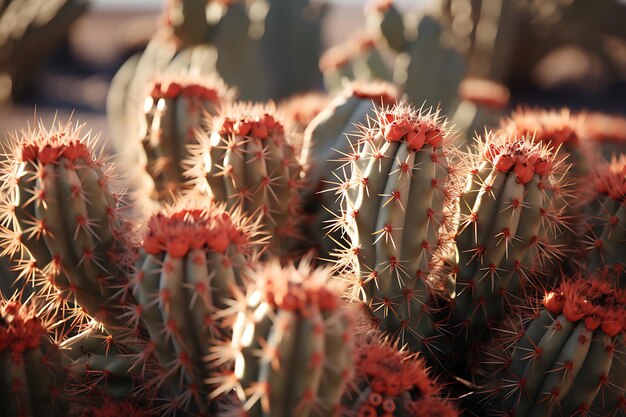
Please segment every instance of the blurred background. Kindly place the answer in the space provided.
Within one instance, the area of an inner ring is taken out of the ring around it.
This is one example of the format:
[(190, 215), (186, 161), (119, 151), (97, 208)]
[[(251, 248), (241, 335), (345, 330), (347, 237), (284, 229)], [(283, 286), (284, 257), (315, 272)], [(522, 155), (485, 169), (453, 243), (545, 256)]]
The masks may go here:
[[(32, 121), (34, 108), (42, 116), (74, 112), (94, 130), (99, 131), (106, 137), (109, 131), (105, 117), (107, 92), (112, 78), (123, 63), (135, 53), (142, 51), (156, 30), (163, 0), (101, 0), (81, 1), (59, 0), (0, 0), (0, 46), (0, 77), (0, 132), (23, 127), (28, 120)], [(597, 110), (614, 114), (626, 114), (626, 4), (617, 0), (579, 1), (569, 0), (492, 0), (492, 4), (523, 3), (527, 14), (517, 11), (520, 20), (527, 20), (533, 24), (534, 36), (519, 40), (513, 48), (498, 52), (507, 69), (493, 77), (511, 89), (511, 107), (523, 104)], [(452, 46), (466, 53), (470, 75), (475, 72), (482, 76), (478, 67), (488, 59), (476, 51), (474, 39), (477, 25), (486, 9), (487, 0), (396, 0), (395, 4), (401, 9), (418, 13), (433, 13), (448, 26)], [(329, 0), (322, 22), (322, 51), (344, 42), (365, 26), (364, 10), (367, 2), (363, 0)], [(39, 9), (45, 3), (49, 19), (54, 15), (54, 24), (20, 43), (19, 36), (32, 29), (15, 30), (15, 17), (8, 16), (6, 11), (20, 2), (23, 9)], [(18, 67), (12, 76), (3, 71), (8, 64)]]

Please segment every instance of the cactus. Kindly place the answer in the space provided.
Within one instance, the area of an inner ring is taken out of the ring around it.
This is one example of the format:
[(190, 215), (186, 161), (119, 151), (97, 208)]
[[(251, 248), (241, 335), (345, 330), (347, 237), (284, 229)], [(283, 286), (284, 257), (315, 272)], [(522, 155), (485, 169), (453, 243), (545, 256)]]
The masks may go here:
[(218, 386), (213, 394), (229, 392), (234, 389), (246, 416), (332, 416), (340, 406), (341, 397), (351, 379), (353, 368), (354, 320), (339, 296), (331, 290), (331, 275), (328, 269), (313, 270), (304, 260), (297, 269), (293, 266), (282, 267), (276, 262), (258, 268), (253, 272), (254, 282), (245, 293), (241, 294), (232, 308), (224, 311), (222, 315), (233, 316), (233, 340), (227, 345), (214, 348), (210, 358), (220, 363), (229, 359), (233, 364), (232, 370), (216, 376), (210, 380)]
[(291, 249), (286, 246), (290, 239), (299, 240), (299, 227), (302, 217), (299, 190), (303, 185), (300, 176), (301, 168), (294, 149), (284, 129), (282, 118), (277, 114), (275, 106), (245, 103), (240, 103), (223, 109), (220, 115), (213, 119), (209, 132), (203, 132), (199, 137), (200, 146), (196, 153), (195, 164), (189, 174), (196, 179), (201, 190), (206, 190), (217, 202), (225, 202), (228, 207), (239, 207), (250, 216), (262, 216), (263, 228), (272, 238), (270, 249), (273, 254), (287, 255)]
[(342, 251), (339, 266), (346, 264), (355, 276), (355, 295), (367, 306), (374, 321), (384, 332), (398, 338), (402, 345), (408, 344), (411, 349), (428, 351), (435, 331), (431, 314), (432, 290), (426, 281), (432, 270), (439, 262), (439, 255), (446, 245), (439, 232), (450, 228), (452, 219), (447, 209), (454, 194), (454, 184), (458, 173), (450, 162), (454, 150), (448, 145), (451, 139), (444, 120), (440, 119), (437, 113), (416, 110), (404, 103), (378, 112), (376, 118), (356, 136), (355, 153), (351, 160), (351, 174), (340, 187), (343, 193), (342, 211), (337, 220), (350, 239), (350, 246)]
[(501, 121), (500, 130), (511, 136), (516, 136), (532, 137), (534, 141), (544, 143), (556, 149), (558, 148), (563, 158), (567, 158), (566, 162), (571, 165), (566, 175), (573, 181), (579, 182), (581, 178), (588, 174), (590, 169), (588, 159), (589, 147), (582, 137), (582, 127), (586, 123), (583, 115), (572, 113), (569, 109), (553, 110), (545, 110), (529, 108), (519, 108), (508, 118)]
[(65, 382), (66, 373), (61, 363), (61, 355), (58, 342), (48, 337), (50, 323), (41, 318), (32, 304), (23, 305), (15, 299), (7, 300), (0, 296), (0, 405), (0, 410), (3, 416), (12, 417), (36, 417), (63, 416), (65, 408), (63, 387)]
[(311, 122), (330, 102), (330, 98), (325, 93), (319, 92), (308, 92), (310, 93), (300, 94), (287, 99), (281, 102), (279, 106), (279, 112), (284, 115), (286, 123), (285, 128), (289, 131), (294, 133), (293, 141), (296, 155), (302, 155), (304, 144), (304, 131)]
[(435, 380), (430, 377), (424, 362), (415, 355), (410, 354), (387, 341), (373, 340), (361, 343), (358, 347), (356, 354), (356, 376), (351, 392), (344, 396), (344, 404), (346, 409), (358, 416), (391, 416), (424, 417), (430, 416), (447, 417), (458, 417), (459, 413), (452, 404), (439, 396), (440, 389)]
[(357, 150), (347, 138), (357, 125), (366, 125), (368, 121), (376, 116), (376, 111), (395, 104), (399, 94), (396, 88), (390, 84), (377, 82), (368, 84), (354, 82), (335, 98), (311, 122), (304, 132), (304, 140), (301, 159), (306, 174), (307, 186), (303, 191), (304, 207), (307, 217), (305, 233), (319, 248), (318, 255), (322, 258), (327, 258), (337, 245), (344, 241), (340, 230), (335, 231), (331, 230), (327, 239), (323, 231), (332, 227), (336, 213), (340, 212), (339, 198), (332, 192), (340, 177), (350, 175), (350, 155)]
[(174, 75), (157, 77), (150, 86), (150, 92), (144, 103), (144, 115), (139, 132), (145, 155), (146, 168), (154, 183), (154, 199), (158, 201), (168, 201), (179, 189), (185, 189), (185, 163), (190, 157), (189, 148), (195, 144), (195, 134), (202, 126), (203, 117), (207, 115), (215, 116), (220, 106), (233, 100), (234, 92), (228, 89), (220, 79), (213, 77), (195, 77), (188, 75), (174, 73)]
[(459, 96), (460, 100), (459, 105), (455, 108), (451, 119), (451, 123), (462, 132), (459, 136), (459, 146), (464, 145), (469, 146), (476, 134), (480, 135), (487, 129), (497, 126), (499, 120), (504, 115), (504, 111), (508, 105), (510, 94), (508, 88), (502, 85), (483, 79), (471, 78), (467, 78), (459, 85)]
[[(148, 232), (144, 239), (135, 274), (132, 280), (133, 292), (139, 304), (133, 319), (141, 321), (146, 328), (150, 338), (150, 347), (163, 369), (149, 384), (169, 390), (171, 398), (166, 397), (160, 411), (170, 413), (179, 408), (202, 413), (208, 412), (211, 406), (205, 398), (209, 388), (203, 381), (209, 376), (202, 359), (215, 342), (227, 334), (219, 328), (214, 318), (215, 312), (226, 307), (226, 300), (232, 298), (232, 291), (243, 284), (245, 270), (253, 260), (256, 234), (255, 226), (235, 212), (225, 211), (224, 207), (214, 204), (199, 196), (190, 195), (172, 206), (153, 216), (148, 223)], [(137, 352), (136, 363), (144, 367), (145, 352)]]
[(94, 138), (82, 132), (83, 126), (70, 122), (47, 129), (41, 122), (36, 128), (15, 133), (10, 137), (9, 158), (2, 168), (2, 208), (4, 229), (2, 233), (4, 252), (16, 261), (22, 278), (36, 278), (42, 288), (39, 292), (61, 308), (67, 301), (80, 305), (88, 315), (106, 325), (109, 331), (121, 333), (128, 331), (127, 322), (120, 317), (124, 314), (124, 301), (118, 290), (127, 283), (126, 272), (132, 257), (126, 232), (130, 226), (122, 216), (124, 208), (123, 195), (113, 191), (115, 179), (110, 167), (99, 150)]
[(626, 207), (625, 203), (626, 187), (626, 155), (622, 154), (618, 157), (614, 156), (610, 162), (604, 161), (595, 165), (593, 174), (591, 176), (591, 191), (586, 198), (582, 199), (582, 206), (586, 208), (586, 223), (582, 238), (584, 251), (587, 256), (587, 264), (590, 270), (600, 269), (609, 274), (619, 282), (622, 288), (626, 288), (626, 275), (623, 270), (626, 265), (623, 254), (623, 247), (626, 240)]
[(626, 153), (626, 119), (621, 116), (590, 112), (586, 114), (582, 135), (590, 146), (601, 152), (604, 158), (609, 159), (615, 154)]
[(561, 201), (564, 193), (559, 182), (565, 169), (561, 160), (544, 145), (528, 138), (489, 133), (478, 145), (477, 158), (470, 162), (470, 174), (460, 200), (460, 218), (455, 235), (457, 255), (452, 267), (455, 291), (451, 314), (448, 326), (457, 336), (454, 342), (454, 351), (463, 357), (463, 363), (472, 366), (467, 357), (487, 333), (489, 328), (502, 319), (504, 312), (524, 296), (523, 290), (528, 284), (546, 286), (547, 282), (539, 281), (542, 272), (561, 255), (561, 247), (554, 242), (565, 226)]
[(76, 20), (84, 13), (88, 5), (85, 0), (5, 0), (0, 5), (0, 53), (0, 103), (27, 93), (34, 74), (41, 65), (65, 40), (72, 24)]
[(507, 336), (496, 342), (494, 355), (504, 366), (501, 372), (496, 374), (492, 382), (495, 400), (490, 405), (497, 415), (531, 416), (612, 415), (623, 413), (624, 395), (626, 388), (626, 365), (624, 347), (624, 319), (626, 311), (626, 293), (613, 287), (605, 281), (597, 277), (578, 277), (565, 281), (555, 290), (546, 292), (541, 306), (532, 317), (523, 319), (525, 325), (506, 332)]

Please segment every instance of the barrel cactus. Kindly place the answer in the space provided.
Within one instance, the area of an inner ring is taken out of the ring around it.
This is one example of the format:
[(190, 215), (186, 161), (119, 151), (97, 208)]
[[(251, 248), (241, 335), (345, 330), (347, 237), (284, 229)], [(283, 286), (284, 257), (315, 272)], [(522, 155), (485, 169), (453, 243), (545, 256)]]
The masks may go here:
[(135, 362), (143, 368), (150, 358), (147, 351), (153, 352), (162, 369), (147, 383), (162, 388), (167, 393), (161, 411), (173, 412), (179, 408), (200, 413), (209, 413), (211, 405), (206, 398), (209, 388), (204, 381), (209, 375), (210, 369), (205, 366), (203, 359), (215, 343), (228, 335), (216, 322), (215, 312), (226, 307), (226, 300), (231, 299), (236, 288), (244, 284), (244, 271), (254, 259), (255, 226), (238, 214), (199, 196), (190, 195), (150, 218), (131, 285), (138, 304), (131, 317), (144, 325), (149, 335), (149, 345), (145, 352), (137, 352)]
[(432, 271), (441, 261), (441, 256), (447, 246), (444, 231), (450, 229), (453, 219), (448, 210), (457, 188), (459, 173), (450, 162), (455, 150), (450, 146), (451, 136), (444, 121), (436, 112), (416, 110), (405, 104), (379, 110), (376, 117), (354, 137), (354, 156), (350, 158), (351, 174), (340, 186), (343, 210), (336, 220), (349, 238), (349, 245), (340, 252), (339, 268), (344, 267), (356, 277), (354, 295), (367, 306), (373, 320), (384, 332), (398, 338), (413, 349), (428, 349), (434, 329), (431, 313), (432, 291), (427, 281)]
[(624, 412), (624, 393), (626, 389), (626, 361), (624, 357), (624, 319), (626, 311), (626, 293), (616, 288), (600, 277), (579, 277), (564, 282), (554, 290), (546, 292), (541, 305), (535, 308), (536, 313), (521, 320), (522, 325), (506, 331), (507, 336), (496, 342), (493, 357), (497, 357), (504, 366), (500, 373), (496, 373), (493, 381), (492, 392), (496, 399), (491, 405), (498, 415), (531, 416), (596, 415), (618, 415)]
[(232, 362), (232, 369), (214, 377), (210, 381), (218, 385), (215, 394), (234, 391), (241, 404), (235, 408), (242, 408), (247, 416), (287, 415), (292, 416), (332, 416), (338, 411), (342, 394), (347, 388), (353, 374), (354, 348), (354, 319), (342, 300), (340, 295), (332, 291), (331, 275), (328, 269), (312, 269), (304, 260), (298, 268), (292, 266), (282, 267), (276, 262), (257, 268), (252, 274), (254, 281), (223, 315), (232, 316), (233, 335), (230, 343), (214, 348), (209, 358), (219, 363), (226, 361)]
[(28, 417), (63, 416), (66, 404), (64, 388), (67, 375), (62, 363), (59, 343), (47, 335), (51, 324), (41, 318), (33, 305), (29, 304), (23, 305), (17, 299), (6, 300), (0, 294), (0, 410), (5, 417)]
[(42, 289), (38, 292), (52, 303), (63, 307), (67, 302), (79, 304), (88, 315), (106, 325), (111, 332), (124, 332), (128, 329), (126, 321), (122, 319), (124, 301), (118, 289), (127, 282), (126, 275), (132, 256), (128, 237), (129, 223), (124, 219), (125, 202), (123, 194), (115, 190), (115, 175), (94, 138), (82, 131), (83, 126), (70, 121), (46, 128), (43, 124), (11, 135), (9, 158), (2, 168), (4, 184), (2, 188), (3, 242), (6, 251), (16, 262), (23, 278), (33, 277)]
[(153, 198), (158, 201), (168, 201), (180, 190), (191, 187), (187, 182), (184, 174), (187, 161), (191, 156), (189, 148), (196, 144), (195, 133), (201, 128), (205, 117), (215, 116), (219, 108), (234, 99), (234, 91), (229, 89), (218, 77), (202, 77), (173, 73), (175, 74), (156, 77), (149, 87), (149, 93), (144, 103), (144, 112), (139, 132), (145, 155), (144, 165), (154, 183)]
[(196, 179), (199, 189), (208, 192), (216, 202), (225, 202), (228, 208), (238, 207), (250, 217), (261, 216), (264, 230), (271, 236), (270, 252), (281, 256), (289, 254), (290, 249), (287, 244), (290, 239), (300, 240), (299, 225), (302, 220), (301, 201), (299, 191), (302, 186), (301, 167), (281, 117), (276, 111), (276, 106), (246, 103), (239, 103), (224, 108), (212, 121), (209, 130), (199, 134), (199, 146), (195, 154), (195, 163), (190, 175)]
[(470, 173), (459, 202), (460, 218), (455, 232), (456, 258), (451, 264), (455, 288), (452, 310), (448, 326), (457, 336), (453, 345), (456, 352), (464, 357), (462, 363), (469, 364), (466, 356), (476, 349), (491, 327), (502, 319), (505, 311), (525, 296), (525, 291), (537, 286), (541, 288), (550, 284), (541, 278), (562, 255), (561, 248), (555, 241), (568, 224), (563, 212), (563, 191), (561, 181), (565, 166), (548, 147), (529, 138), (489, 133), (478, 145), (475, 160), (470, 162)]
[(356, 353), (355, 379), (351, 391), (344, 396), (344, 404), (346, 409), (358, 416), (421, 417), (433, 416), (444, 417), (456, 417), (460, 415), (453, 404), (440, 396), (440, 387), (436, 380), (430, 376), (423, 360), (415, 355), (400, 349), (391, 342), (375, 339), (359, 343)]
[(625, 263), (623, 253), (623, 247), (626, 240), (625, 228), (626, 220), (626, 208), (624, 204), (626, 192), (626, 155), (622, 154), (618, 157), (614, 156), (611, 161), (603, 161), (595, 165), (591, 178), (592, 187), (586, 198), (582, 200), (586, 214), (586, 220), (583, 232), (583, 249), (587, 256), (587, 265), (593, 271), (599, 269), (621, 283), (622, 288), (626, 287), (626, 278), (624, 272)]

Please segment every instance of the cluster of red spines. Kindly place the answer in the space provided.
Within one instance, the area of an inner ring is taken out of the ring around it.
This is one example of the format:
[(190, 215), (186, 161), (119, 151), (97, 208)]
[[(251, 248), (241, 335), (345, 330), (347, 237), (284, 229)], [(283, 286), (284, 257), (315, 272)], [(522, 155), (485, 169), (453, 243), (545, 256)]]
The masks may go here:
[(501, 109), (507, 106), (510, 98), (510, 93), (507, 87), (503, 85), (486, 79), (472, 78), (464, 79), (459, 86), (459, 95), (462, 100), (468, 101), (480, 106), (496, 109)]
[(87, 147), (79, 138), (71, 137), (71, 132), (60, 132), (46, 137), (37, 137), (24, 142), (21, 146), (21, 158), (22, 162), (37, 162), (43, 165), (58, 163), (59, 159), (63, 157), (71, 161), (82, 159), (89, 164), (94, 162)]
[(227, 87), (222, 80), (216, 77), (210, 77), (205, 79), (190, 77), (172, 77), (164, 76), (155, 79), (149, 87), (150, 95), (153, 99), (174, 99), (178, 97), (193, 97), (208, 101), (217, 104), (221, 104), (225, 102), (231, 101), (234, 96), (234, 92)]
[(392, 142), (405, 141), (410, 149), (414, 151), (419, 151), (424, 145), (429, 145), (435, 148), (442, 145), (447, 135), (447, 131), (438, 121), (436, 116), (429, 114), (423, 114), (410, 107), (400, 105), (388, 110), (382, 110), (377, 115), (380, 132), (387, 141)]
[[(458, 412), (453, 405), (438, 396), (439, 390), (434, 380), (430, 378), (424, 363), (414, 355), (386, 342), (372, 341), (358, 346), (355, 368), (357, 380), (367, 381), (367, 385), (371, 390), (366, 399), (355, 412), (357, 417), (393, 416), (398, 406), (397, 400), (408, 394), (410, 400), (401, 405), (412, 417), (438, 416), (445, 417), (458, 417)], [(381, 410), (384, 414), (379, 414), (377, 410)]]
[(562, 314), (571, 322), (583, 321), (587, 329), (591, 331), (600, 329), (609, 336), (614, 336), (619, 333), (626, 331), (626, 291), (612, 287), (611, 283), (598, 277), (587, 279), (579, 278), (564, 282), (555, 290), (547, 292), (542, 303), (549, 312), (556, 314)]
[(492, 163), (498, 171), (515, 173), (519, 182), (524, 185), (529, 182), (535, 173), (542, 177), (547, 176), (553, 173), (555, 167), (554, 156), (549, 149), (539, 143), (534, 143), (529, 137), (511, 136), (497, 133), (495, 134), (488, 134), (484, 146), (483, 157)]
[(143, 244), (144, 251), (152, 256), (165, 252), (174, 257), (184, 257), (190, 250), (199, 249), (206, 249), (223, 254), (230, 245), (245, 246), (249, 241), (249, 237), (241, 227), (233, 220), (232, 215), (222, 209), (215, 207), (204, 209), (182, 209), (169, 214), (160, 213), (153, 216), (148, 223), (148, 234), (145, 238)]
[(333, 311), (338, 309), (341, 302), (338, 295), (328, 287), (331, 274), (327, 271), (302, 267), (298, 269), (289, 268), (285, 269), (276, 264), (267, 267), (260, 271), (261, 276), (256, 276), (255, 279), (264, 292), (267, 301), (277, 309), (301, 313), (303, 315), (307, 315), (311, 308), (315, 307), (322, 311)]
[(382, 342), (368, 343), (359, 346), (356, 361), (356, 371), (357, 375), (368, 379), (373, 392), (386, 395), (397, 396), (404, 392), (408, 392), (415, 389), (423, 396), (431, 396), (436, 394), (437, 390), (433, 380), (429, 377), (423, 362), (415, 356), (392, 345)]
[(298, 95), (286, 101), (281, 104), (281, 110), (284, 115), (286, 120), (290, 120), (303, 128), (307, 126), (327, 105), (329, 101), (328, 95), (321, 93), (312, 92), (306, 94)]
[(359, 98), (373, 101), (375, 104), (383, 106), (394, 106), (397, 102), (399, 95), (398, 89), (392, 84), (382, 81), (377, 81), (365, 83), (356, 81), (351, 83), (350, 87), (352, 95)]
[(29, 308), (16, 301), (0, 301), (0, 351), (9, 350), (16, 353), (20, 353), (28, 349), (34, 349), (40, 346), (41, 337), (47, 332), (41, 320), (37, 316), (35, 311), (31, 308)]
[(626, 155), (623, 154), (618, 157), (614, 156), (610, 162), (604, 162), (597, 164), (591, 178), (594, 189), (596, 192), (607, 195), (614, 200), (619, 201), (625, 201), (626, 191)]
[(583, 131), (586, 138), (596, 142), (613, 142), (622, 144), (626, 143), (626, 118), (621, 116), (598, 113), (588, 113), (585, 118), (584, 129)]
[(501, 122), (500, 130), (509, 136), (526, 137), (531, 138), (535, 141), (549, 143), (555, 148), (561, 145), (566, 144), (576, 146), (580, 140), (581, 118), (577, 115), (573, 115), (567, 108), (560, 111), (532, 110), (534, 109), (517, 109), (510, 117)]
[(283, 126), (273, 115), (268, 112), (260, 112), (259, 114), (237, 117), (225, 116), (221, 118), (217, 130), (220, 135), (229, 135), (233, 134), (242, 137), (251, 137), (262, 140), (270, 137), (283, 136), (285, 131)]

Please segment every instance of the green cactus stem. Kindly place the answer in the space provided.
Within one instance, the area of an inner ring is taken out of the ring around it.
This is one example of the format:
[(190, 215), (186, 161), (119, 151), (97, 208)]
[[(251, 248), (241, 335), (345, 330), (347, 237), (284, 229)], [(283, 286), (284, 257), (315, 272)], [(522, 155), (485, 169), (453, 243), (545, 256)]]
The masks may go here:
[[(206, 413), (212, 409), (207, 397), (209, 387), (204, 382), (209, 375), (203, 359), (215, 342), (226, 336), (215, 321), (215, 312), (226, 307), (226, 300), (231, 299), (236, 288), (243, 285), (243, 272), (254, 259), (255, 226), (235, 212), (225, 211), (224, 207), (212, 203), (205, 197), (190, 195), (169, 208), (153, 216), (148, 223), (148, 232), (144, 239), (132, 284), (138, 306), (134, 319), (141, 321), (150, 335), (151, 347), (163, 370), (154, 376), (153, 384), (157, 387), (162, 386), (173, 394), (169, 402), (164, 404), (162, 409), (171, 412), (179, 407)], [(140, 351), (137, 358), (138, 365), (146, 356)]]
[(233, 337), (229, 345), (215, 348), (209, 358), (220, 362), (226, 359), (232, 361), (234, 369), (210, 379), (218, 386), (214, 393), (230, 392), (234, 388), (245, 414), (250, 417), (279, 415), (299, 417), (332, 415), (339, 407), (342, 393), (346, 390), (353, 372), (354, 320), (339, 296), (332, 291), (330, 270), (314, 270), (304, 262), (297, 268), (290, 266), (282, 268), (277, 262), (260, 267), (253, 272), (254, 283), (232, 308), (223, 313), (233, 316)]
[(529, 283), (540, 288), (550, 284), (540, 281), (542, 273), (561, 256), (561, 248), (555, 241), (566, 225), (562, 212), (560, 180), (565, 169), (561, 160), (544, 145), (527, 138), (488, 133), (484, 140), (478, 142), (476, 157), (470, 164), (470, 173), (460, 200), (460, 218), (455, 236), (457, 256), (453, 268), (455, 291), (451, 316), (448, 324), (456, 336), (453, 347), (466, 365), (471, 363), (467, 356), (493, 325), (500, 320), (507, 309), (518, 303)]
[[(35, 277), (41, 289), (40, 294), (53, 304), (75, 303), (81, 306), (86, 314), (106, 325), (110, 332), (125, 332), (129, 330), (127, 322), (121, 318), (126, 303), (120, 290), (127, 282), (126, 274), (132, 257), (127, 236), (129, 225), (123, 216), (124, 204), (123, 195), (115, 191), (115, 176), (93, 137), (82, 132), (83, 126), (70, 122), (47, 129), (42, 123), (33, 129), (11, 135), (10, 156), (3, 167), (2, 208), (4, 229), (2, 235), (5, 252), (15, 261), (23, 279)], [(58, 298), (56, 289), (62, 293)]]
[(616, 415), (623, 411), (626, 376), (624, 345), (624, 319), (626, 315), (626, 292), (614, 288), (606, 281), (597, 277), (577, 277), (563, 282), (557, 289), (546, 293), (541, 307), (533, 318), (523, 320), (527, 324), (522, 328), (506, 333), (510, 335), (497, 343), (493, 356), (498, 356), (505, 367), (493, 382), (493, 394), (496, 400), (491, 405), (498, 415), (531, 416), (594, 415)]
[(418, 111), (404, 103), (394, 107), (380, 110), (375, 118), (355, 136), (354, 155), (350, 158), (351, 174), (340, 187), (342, 191), (342, 211), (337, 221), (350, 239), (349, 246), (340, 252), (339, 268), (346, 266), (355, 276), (355, 296), (363, 302), (375, 323), (387, 334), (392, 335), (412, 349), (428, 350), (434, 330), (431, 307), (433, 292), (427, 280), (433, 268), (440, 263), (440, 254), (447, 245), (440, 232), (450, 229), (452, 219), (447, 209), (454, 196), (458, 173), (450, 162), (455, 150), (449, 144), (452, 139), (446, 127), (446, 122), (430, 111)]
[(0, 296), (0, 410), (5, 417), (48, 417), (65, 415), (64, 388), (66, 372), (61, 362), (61, 355), (58, 344), (48, 337), (48, 323), (41, 319), (31, 305), (23, 305), (15, 300), (7, 300)]
[(195, 165), (191, 172), (191, 176), (196, 179), (201, 190), (206, 191), (216, 202), (225, 202), (228, 208), (238, 207), (250, 217), (261, 216), (263, 228), (271, 238), (270, 252), (284, 256), (291, 250), (288, 246), (289, 238), (295, 241), (303, 239), (299, 234), (299, 226), (303, 218), (299, 191), (302, 186), (301, 169), (294, 147), (285, 131), (281, 116), (277, 114), (275, 106), (245, 103), (225, 107), (219, 116), (214, 118), (208, 132), (203, 132), (199, 137), (200, 146), (196, 153)]
[(154, 183), (153, 198), (158, 201), (168, 201), (178, 192), (191, 187), (186, 180), (184, 174), (190, 155), (189, 148), (196, 143), (195, 134), (202, 126), (204, 117), (216, 116), (219, 107), (233, 100), (234, 92), (226, 87), (221, 79), (214, 77), (194, 77), (190, 75), (179, 74), (175, 75), (157, 77), (149, 87), (150, 92), (144, 103), (144, 112), (139, 132), (145, 154), (146, 169)]

